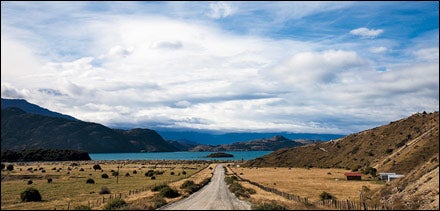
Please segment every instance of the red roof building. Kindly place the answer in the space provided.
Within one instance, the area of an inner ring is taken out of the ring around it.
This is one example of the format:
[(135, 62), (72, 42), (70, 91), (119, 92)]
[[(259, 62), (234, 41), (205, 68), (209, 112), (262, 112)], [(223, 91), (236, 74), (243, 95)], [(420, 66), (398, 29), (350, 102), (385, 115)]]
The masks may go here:
[(346, 176), (346, 179), (349, 180), (361, 180), (361, 178), (362, 174), (359, 172), (348, 172), (343, 174), (345, 175), (343, 176)]

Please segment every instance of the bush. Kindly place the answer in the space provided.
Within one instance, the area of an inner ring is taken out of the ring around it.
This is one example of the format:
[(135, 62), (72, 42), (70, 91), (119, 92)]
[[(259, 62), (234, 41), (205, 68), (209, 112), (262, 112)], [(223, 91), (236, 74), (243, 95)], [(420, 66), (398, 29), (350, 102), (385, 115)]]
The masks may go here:
[(186, 171), (182, 171), (182, 174), (185, 175), (187, 174)]
[(105, 173), (100, 176), (105, 179), (109, 178), (109, 176)]
[(145, 174), (145, 176), (150, 177), (154, 176), (154, 171), (152, 170), (148, 170)]
[(283, 206), (278, 204), (275, 202), (271, 202), (269, 203), (265, 203), (258, 205), (257, 204), (254, 208), (253, 206), (253, 210), (287, 210), (287, 208)]
[(28, 180), (27, 184), (30, 185), (34, 182), (32, 180)]
[(87, 178), (86, 184), (94, 184), (95, 182), (93, 179), (89, 178), (88, 180)]
[(98, 193), (101, 194), (110, 194), (111, 192), (109, 188), (105, 186), (104, 186), (100, 189), (102, 190)]
[(155, 186), (150, 190), (154, 192), (160, 191), (162, 188), (168, 187), (168, 188), (170, 187), (166, 184), (160, 184), (162, 185)]
[(79, 171), (84, 171), (84, 169), (82, 168), (80, 168)]
[(20, 194), (20, 199), (21, 197), (22, 202), (41, 201), (42, 199), (42, 198), (38, 190), (34, 188), (30, 187), (28, 188)]
[(112, 172), (112, 176), (116, 176), (114, 177), (118, 176), (118, 172)]
[(151, 176), (151, 180), (155, 180), (157, 178), (155, 176)]
[(165, 199), (161, 196), (157, 194), (156, 195), (152, 197), (150, 203), (151, 203), (151, 207), (152, 209), (156, 209), (160, 207), (165, 205), (167, 203)]
[(105, 205), (104, 210), (115, 210), (123, 208), (127, 203), (122, 199), (118, 198), (114, 199), (109, 202)]
[(320, 195), (320, 199), (323, 200), (331, 199), (335, 199), (335, 197), (329, 193), (324, 191), (324, 193), (323, 191)]
[(92, 210), (91, 207), (90, 207), (86, 205), (79, 205), (75, 207), (74, 206), (74, 210)]
[(131, 176), (130, 175), (128, 172), (124, 175), (127, 177)]
[(95, 171), (98, 170), (102, 170), (101, 166), (99, 164), (95, 164), (93, 167), (93, 168)]
[(6, 165), (5, 167), (5, 164), (1, 163), (1, 170), (5, 169)]
[(6, 167), (8, 171), (12, 171), (14, 168), (12, 164), (10, 164)]
[(133, 170), (133, 174), (137, 174), (137, 171), (135, 170)]
[(200, 187), (197, 185), (191, 180), (188, 180), (184, 182), (180, 187), (181, 189), (185, 189), (188, 193), (193, 193), (197, 191)]
[(159, 194), (164, 197), (170, 198), (174, 198), (180, 196), (180, 195), (177, 190), (173, 189), (168, 186), (166, 187), (165, 187), (161, 189), (160, 188), (160, 192)]
[(52, 183), (52, 178), (48, 178), (47, 181), (48, 183)]
[(176, 174), (172, 171), (171, 173), (170, 171), (170, 175), (174, 175)]

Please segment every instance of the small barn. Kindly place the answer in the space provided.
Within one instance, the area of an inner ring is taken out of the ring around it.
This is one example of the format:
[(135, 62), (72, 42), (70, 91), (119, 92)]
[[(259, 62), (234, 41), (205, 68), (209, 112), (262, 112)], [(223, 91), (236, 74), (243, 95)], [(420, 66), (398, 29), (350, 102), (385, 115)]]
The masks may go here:
[(399, 178), (404, 177), (404, 175), (402, 175), (394, 173), (379, 173), (379, 178), (383, 181), (391, 182), (389, 181)]
[(359, 172), (348, 172), (343, 174), (345, 175), (343, 176), (346, 176), (346, 180), (361, 180), (361, 178), (362, 174)]

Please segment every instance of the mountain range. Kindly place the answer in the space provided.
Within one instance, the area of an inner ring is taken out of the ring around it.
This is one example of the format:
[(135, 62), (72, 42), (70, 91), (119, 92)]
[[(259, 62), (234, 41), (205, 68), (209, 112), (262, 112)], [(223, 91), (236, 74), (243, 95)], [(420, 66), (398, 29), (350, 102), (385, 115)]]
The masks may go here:
[[(252, 137), (260, 137), (274, 134), (266, 133), (245, 133), (211, 134), (187, 131), (174, 133), (170, 130), (164, 134), (190, 134), (194, 137), (203, 139), (211, 137), (216, 137), (212, 143), (216, 140), (220, 139), (225, 140), (225, 138), (229, 140), (233, 137), (242, 141), (228, 144), (214, 145), (197, 143), (191, 140), (186, 140), (179, 137), (174, 140), (165, 140), (155, 130), (138, 128), (126, 130), (109, 128), (103, 125), (95, 123), (82, 121), (70, 116), (51, 111), (21, 99), (2, 99), (2, 112), (1, 121), (2, 126), (1, 143), (2, 149), (17, 150), (42, 148), (49, 149), (65, 149), (82, 150), (93, 153), (100, 152), (148, 152), (171, 151), (235, 151), (264, 150), (271, 151), (286, 147), (291, 147), (303, 145), (312, 142), (304, 139), (293, 141), (275, 133), (273, 137), (269, 138), (255, 139), (251, 140)], [(300, 137), (338, 137), (338, 135), (304, 134), (296, 134)]]

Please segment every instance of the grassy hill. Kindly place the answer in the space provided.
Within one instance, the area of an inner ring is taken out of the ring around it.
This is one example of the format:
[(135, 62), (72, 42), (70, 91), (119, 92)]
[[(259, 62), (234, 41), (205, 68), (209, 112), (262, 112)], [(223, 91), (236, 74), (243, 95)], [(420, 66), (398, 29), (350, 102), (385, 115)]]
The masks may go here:
[(413, 167), (428, 161), (433, 155), (438, 154), (438, 111), (430, 114), (425, 114), (417, 113), (407, 118), (396, 121), (384, 126), (377, 127), (372, 129), (349, 135), (343, 138), (331, 141), (284, 149), (279, 150), (267, 155), (247, 162), (246, 166), (273, 166), (296, 167), (320, 167), (325, 168), (329, 167), (344, 168), (355, 170), (360, 168), (372, 166), (382, 171), (393, 171), (401, 173), (408, 173)]
[(393, 122), (389, 124), (346, 136), (340, 139), (326, 142), (279, 150), (265, 156), (248, 161), (244, 166), (253, 167), (271, 167), (275, 166), (286, 167), (316, 167), (325, 168), (332, 167), (349, 169), (353, 171), (369, 169), (368, 167), (377, 169), (377, 173), (382, 172), (393, 172), (406, 175), (402, 178), (394, 181), (379, 191), (372, 193), (369, 197), (374, 200), (389, 204), (395, 209), (439, 209), (439, 111), (431, 113), (417, 113), (409, 117)]

